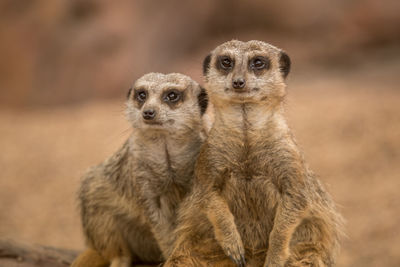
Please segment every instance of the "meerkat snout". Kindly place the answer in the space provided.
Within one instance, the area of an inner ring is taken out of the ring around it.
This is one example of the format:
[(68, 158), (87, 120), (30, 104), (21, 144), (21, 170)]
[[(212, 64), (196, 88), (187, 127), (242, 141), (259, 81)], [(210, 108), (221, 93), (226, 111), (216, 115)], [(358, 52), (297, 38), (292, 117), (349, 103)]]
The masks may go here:
[(142, 114), (143, 118), (145, 121), (149, 120), (153, 120), (155, 117), (157, 113), (154, 109), (148, 109), (144, 110)]
[(240, 77), (241, 78), (233, 79), (232, 84), (233, 88), (236, 89), (243, 89), (245, 87), (246, 83), (245, 79)]

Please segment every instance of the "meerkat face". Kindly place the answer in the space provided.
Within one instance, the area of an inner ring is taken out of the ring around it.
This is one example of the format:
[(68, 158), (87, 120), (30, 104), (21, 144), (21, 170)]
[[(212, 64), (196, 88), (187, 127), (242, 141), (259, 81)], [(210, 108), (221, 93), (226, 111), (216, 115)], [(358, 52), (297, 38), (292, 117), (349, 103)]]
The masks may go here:
[(207, 96), (204, 90), (197, 83), (187, 76), (176, 73), (169, 74), (153, 73), (149, 73), (138, 79), (128, 93), (127, 110), (127, 117), (135, 129), (143, 129), (147, 131), (157, 130), (158, 131), (179, 131), (180, 129), (189, 130), (201, 123), (201, 115), (205, 112), (207, 105)]
[(232, 102), (264, 102), (281, 100), (285, 93), (285, 80), (290, 70), (290, 59), (286, 53), (279, 49), (267, 43), (259, 41), (240, 42), (242, 41), (232, 40), (219, 46), (206, 57), (203, 64), (203, 73), (205, 77), (207, 91), (215, 102), (219, 100)]

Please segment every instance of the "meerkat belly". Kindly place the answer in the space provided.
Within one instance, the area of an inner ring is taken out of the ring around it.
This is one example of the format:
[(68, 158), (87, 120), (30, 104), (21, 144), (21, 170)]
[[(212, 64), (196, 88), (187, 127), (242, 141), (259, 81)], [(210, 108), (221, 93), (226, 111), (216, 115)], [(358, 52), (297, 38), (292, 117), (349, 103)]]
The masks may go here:
[(171, 190), (159, 196), (158, 201), (158, 206), (159, 210), (162, 215), (167, 221), (166, 223), (171, 224), (171, 225), (175, 223), (177, 208), (183, 197), (181, 192), (174, 186), (171, 186)]
[(147, 180), (147, 188), (148, 192), (145, 196), (146, 200), (144, 201), (149, 201), (153, 203), (151, 210), (147, 210), (147, 215), (155, 218), (154, 220), (158, 222), (161, 225), (166, 225), (165, 227), (175, 224), (177, 208), (188, 190), (189, 182), (185, 183), (179, 180), (180, 179), (184, 180), (186, 177), (180, 172), (166, 168), (160, 164), (158, 168), (154, 168), (151, 174), (149, 173)]
[(137, 220), (135, 221), (131, 221), (124, 229), (124, 233), (127, 239), (131, 252), (138, 260), (146, 262), (156, 262), (160, 260), (161, 256), (161, 251), (153, 234), (148, 223), (142, 222)]
[(268, 244), (268, 237), (273, 225), (273, 221), (275, 216), (277, 200), (279, 194), (274, 186), (268, 177), (262, 176), (254, 176), (249, 179), (240, 174), (236, 174), (232, 173), (232, 177), (227, 182), (223, 191), (223, 195), (227, 201), (236, 223), (238, 230), (243, 238), (244, 246), (248, 249), (256, 251), (257, 250), (266, 248)]

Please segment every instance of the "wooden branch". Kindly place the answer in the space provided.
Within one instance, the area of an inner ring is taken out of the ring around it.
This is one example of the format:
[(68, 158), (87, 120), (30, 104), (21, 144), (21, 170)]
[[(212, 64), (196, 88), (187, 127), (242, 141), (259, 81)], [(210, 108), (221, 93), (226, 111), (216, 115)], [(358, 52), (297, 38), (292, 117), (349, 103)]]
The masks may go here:
[(75, 258), (79, 252), (75, 251), (69, 250), (43, 246), (39, 245), (32, 245), (8, 239), (0, 239), (0, 266), (15, 267), (35, 267), (39, 266), (44, 267), (62, 267), (69, 266)]

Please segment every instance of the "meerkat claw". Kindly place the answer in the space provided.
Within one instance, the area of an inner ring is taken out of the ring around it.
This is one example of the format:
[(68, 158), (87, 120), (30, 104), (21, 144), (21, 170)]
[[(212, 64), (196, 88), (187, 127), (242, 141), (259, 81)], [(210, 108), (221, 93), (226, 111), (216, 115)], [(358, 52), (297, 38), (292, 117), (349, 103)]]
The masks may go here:
[(231, 260), (239, 267), (243, 267), (247, 264), (246, 263), (244, 254), (238, 246), (237, 249), (234, 250), (239, 253), (234, 253), (230, 248), (226, 249), (226, 253)]

